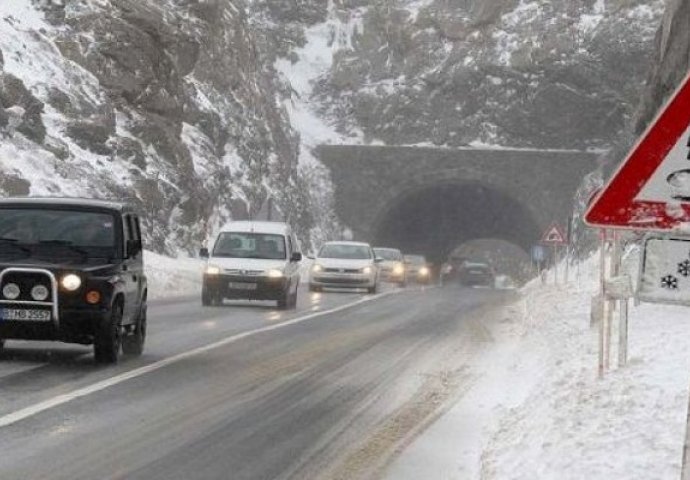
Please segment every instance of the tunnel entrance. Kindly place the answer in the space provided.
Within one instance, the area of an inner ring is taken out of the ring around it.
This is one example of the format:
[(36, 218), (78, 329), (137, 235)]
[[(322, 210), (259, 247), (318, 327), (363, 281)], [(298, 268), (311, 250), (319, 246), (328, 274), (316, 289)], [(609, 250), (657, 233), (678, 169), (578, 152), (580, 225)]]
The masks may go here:
[(525, 252), (529, 252), (531, 247), (540, 237), (539, 226), (526, 208), (506, 194), (479, 184), (436, 184), (402, 195), (385, 208), (377, 223), (374, 238), (375, 245), (395, 247), (405, 252), (425, 255), (430, 262), (441, 263), (459, 246), (476, 239), (500, 239), (518, 246)]

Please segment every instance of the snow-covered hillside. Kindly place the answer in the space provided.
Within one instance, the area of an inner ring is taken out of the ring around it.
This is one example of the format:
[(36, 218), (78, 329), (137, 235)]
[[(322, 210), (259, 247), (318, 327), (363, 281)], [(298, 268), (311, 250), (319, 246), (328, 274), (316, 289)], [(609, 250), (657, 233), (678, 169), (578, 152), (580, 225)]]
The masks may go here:
[(51, 1), (4, 0), (0, 7), (0, 195), (77, 195), (131, 199), (145, 211), (147, 244), (158, 252), (195, 251), (215, 228), (229, 219), (257, 213), (269, 195), (306, 238), (313, 223), (309, 214), (309, 179), (299, 175), (297, 168), (298, 140), (278, 96), (272, 64), (266, 63), (258, 50), (242, 1), (188, 2), (173, 0)]
[[(630, 120), (653, 62), (654, 38), (664, 9), (664, 1), (620, 0), (577, 1), (477, 0), (450, 2), (443, 0), (330, 1), (306, 1), (289, 8), (279, 0), (256, 0), (252, 8), (260, 26), (270, 29), (282, 71), (290, 81), (305, 67), (313, 67), (308, 88), (302, 88), (303, 79), (293, 83), (292, 97), (298, 103), (309, 102), (311, 111), (331, 128), (314, 130), (321, 142), (358, 141), (392, 144), (428, 144), (454, 146), (469, 144), (482, 144), (551, 148), (608, 148)], [(342, 136), (334, 139), (332, 129)]]

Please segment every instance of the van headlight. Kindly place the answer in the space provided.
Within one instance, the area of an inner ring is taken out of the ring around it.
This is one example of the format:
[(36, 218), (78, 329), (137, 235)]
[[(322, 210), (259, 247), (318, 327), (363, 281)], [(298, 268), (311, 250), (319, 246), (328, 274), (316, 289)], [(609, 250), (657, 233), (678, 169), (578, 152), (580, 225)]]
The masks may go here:
[(284, 276), (284, 272), (278, 269), (271, 269), (266, 272), (266, 275), (270, 278), (281, 278)]
[(221, 271), (220, 267), (213, 265), (208, 265), (205, 270), (205, 274), (207, 275), (214, 276), (218, 275), (222, 272)]
[(312, 271), (316, 273), (323, 271), (323, 267), (321, 265), (317, 264), (316, 264), (312, 266)]
[(421, 267), (419, 270), (419, 275), (422, 276), (428, 276), (430, 273), (430, 271), (428, 267)]
[(81, 279), (78, 275), (74, 274), (68, 274), (61, 278), (60, 284), (63, 288), (68, 291), (75, 291), (79, 289), (82, 283)]

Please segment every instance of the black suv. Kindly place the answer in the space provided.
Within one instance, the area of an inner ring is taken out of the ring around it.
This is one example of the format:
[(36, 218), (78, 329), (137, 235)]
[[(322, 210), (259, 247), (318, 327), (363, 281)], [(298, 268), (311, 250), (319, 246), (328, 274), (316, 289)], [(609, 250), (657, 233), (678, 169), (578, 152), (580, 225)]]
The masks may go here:
[(109, 201), (57, 198), (0, 198), (0, 350), (6, 339), (56, 341), (94, 345), (95, 360), (100, 363), (116, 363), (121, 352), (139, 356), (143, 351), (146, 334), (147, 283), (143, 268), (143, 255), (139, 218), (133, 209), (126, 205)]

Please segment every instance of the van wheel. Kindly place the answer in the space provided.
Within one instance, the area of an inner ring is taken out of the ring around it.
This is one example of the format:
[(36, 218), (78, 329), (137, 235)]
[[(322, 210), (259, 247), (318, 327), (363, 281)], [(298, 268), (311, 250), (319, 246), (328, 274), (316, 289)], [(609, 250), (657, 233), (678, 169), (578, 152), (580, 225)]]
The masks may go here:
[(145, 299), (142, 303), (138, 319), (133, 332), (123, 338), (122, 343), (122, 347), (123, 353), (127, 355), (138, 356), (143, 354), (147, 330), (147, 304)]
[(114, 304), (110, 318), (102, 323), (98, 328), (95, 337), (94, 348), (95, 362), (102, 364), (115, 364), (119, 359), (122, 343), (122, 329), (121, 324), (123, 316), (123, 303), (119, 301)]
[(289, 289), (287, 289), (282, 292), (281, 293), (279, 298), (277, 301), (277, 305), (278, 309), (284, 310), (288, 308), (290, 304), (291, 296), (289, 292)]
[(289, 308), (291, 309), (295, 309), (297, 308), (298, 296), (298, 291), (296, 290), (290, 297)]
[(213, 302), (213, 298), (210, 293), (206, 287), (207, 286), (202, 286), (202, 292), (201, 296), (202, 306), (211, 306)]

